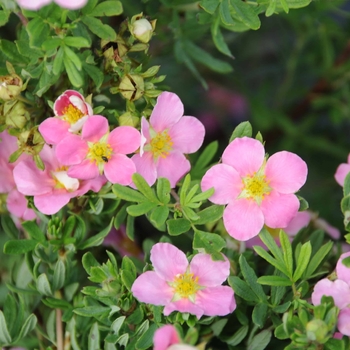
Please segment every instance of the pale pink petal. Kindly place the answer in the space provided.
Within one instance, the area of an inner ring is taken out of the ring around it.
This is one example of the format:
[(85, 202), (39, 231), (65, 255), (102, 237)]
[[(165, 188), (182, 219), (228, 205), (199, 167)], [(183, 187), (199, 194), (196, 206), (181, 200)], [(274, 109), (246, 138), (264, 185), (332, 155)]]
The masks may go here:
[(297, 213), (292, 219), (284, 230), (287, 234), (291, 236), (295, 236), (301, 229), (308, 226), (310, 222), (311, 218), (311, 214), (307, 211), (302, 211), (304, 212), (297, 212)]
[(198, 277), (198, 284), (202, 286), (211, 287), (220, 285), (226, 280), (230, 273), (230, 265), (229, 261), (225, 258), (225, 261), (213, 261), (209, 254), (200, 253), (200, 254), (195, 255), (190, 263), (190, 269), (191, 273), (193, 273), (195, 277)]
[(57, 145), (56, 150), (56, 155), (58, 159), (62, 164), (67, 165), (73, 165), (81, 163), (85, 158), (89, 150), (87, 143), (83, 140), (77, 135), (71, 134), (65, 138)]
[(287, 194), (296, 192), (304, 185), (307, 177), (307, 172), (308, 172), (306, 163), (297, 155), (293, 153), (284, 151), (273, 154), (269, 159), (266, 164), (265, 172), (266, 178), (269, 182), (269, 186), (278, 192)]
[(342, 260), (348, 257), (350, 257), (350, 252), (346, 252), (348, 253), (345, 253), (340, 256), (336, 266), (336, 271), (338, 279), (340, 279), (344, 281), (350, 285), (350, 268), (346, 266), (342, 263)]
[[(14, 165), (9, 163), (7, 159), (8, 159), (8, 157), (5, 159), (0, 159), (0, 170), (1, 168), (0, 175), (0, 193), (6, 193), (10, 191), (15, 187), (15, 183), (13, 177), (13, 171)], [(0, 145), (1, 149), (2, 145)]]
[(123, 185), (129, 185), (132, 181), (132, 176), (136, 171), (136, 167), (133, 161), (124, 154), (113, 154), (107, 163), (104, 164), (104, 173), (107, 179), (113, 184), (117, 183)]
[(88, 180), (96, 178), (100, 175), (99, 170), (96, 164), (88, 159), (86, 159), (79, 164), (71, 166), (68, 170), (67, 174), (71, 177), (83, 180)]
[(102, 186), (106, 184), (107, 180), (105, 176), (101, 175), (93, 179), (87, 180), (81, 180), (80, 182), (80, 186), (76, 192), (76, 195), (79, 196), (83, 195), (90, 190), (94, 192), (98, 192), (101, 190)]
[(153, 350), (167, 350), (170, 345), (179, 343), (180, 339), (175, 327), (174, 326), (169, 324), (169, 325), (162, 326), (162, 327), (156, 330), (153, 340), (154, 344)]
[(61, 7), (73, 10), (79, 9), (85, 6), (88, 0), (55, 0), (56, 3)]
[(173, 144), (173, 149), (186, 154), (193, 153), (197, 151), (201, 146), (203, 142), (205, 134), (205, 130), (204, 126), (197, 118), (188, 116), (184, 116), (174, 125), (169, 129), (169, 135)]
[(16, 165), (13, 172), (14, 178), (18, 191), (25, 195), (40, 195), (48, 193), (51, 193), (52, 189), (55, 185), (55, 182), (52, 178), (48, 173), (47, 170), (43, 171), (39, 170), (35, 165), (34, 161), (30, 160), (25, 160)]
[(231, 166), (237, 170), (241, 177), (244, 177), (248, 175), (252, 175), (259, 170), (262, 165), (264, 161), (265, 151), (263, 145), (257, 140), (246, 137), (234, 139), (227, 147), (224, 152), (222, 157), (223, 163)]
[(84, 101), (84, 97), (78, 92), (74, 90), (67, 90), (59, 96), (56, 100), (54, 104), (53, 108), (55, 115), (61, 116), (64, 115), (64, 110), (72, 103), (70, 99), (70, 97), (74, 96), (78, 98), (83, 101)]
[(314, 222), (315, 227), (323, 230), (331, 237), (336, 240), (340, 238), (341, 234), (339, 230), (331, 225), (325, 220), (322, 218), (317, 218)]
[(55, 146), (51, 147), (48, 145), (46, 143), (40, 153), (40, 157), (44, 163), (45, 165), (45, 169), (48, 173), (52, 171), (56, 171), (58, 169), (62, 167), (62, 165), (58, 160), (56, 154), (56, 148)]
[(240, 241), (246, 241), (259, 234), (264, 224), (264, 217), (262, 212), (258, 205), (252, 200), (240, 199), (234, 201), (227, 206), (224, 211), (223, 218), (225, 227), (228, 233), (234, 238)]
[(135, 165), (136, 167), (136, 172), (143, 176), (143, 177), (151, 187), (155, 182), (157, 178), (157, 175), (156, 166), (153, 160), (153, 156), (151, 152), (145, 152), (141, 158), (140, 154), (135, 154), (131, 159)]
[(43, 137), (46, 143), (55, 145), (55, 144), (59, 143), (62, 139), (69, 135), (69, 131), (68, 131), (70, 124), (66, 121), (60, 119), (56, 117), (57, 118), (51, 117), (53, 118), (48, 118), (43, 121), (39, 126), (39, 131)]
[(206, 288), (197, 292), (196, 297), (196, 303), (202, 310), (203, 308), (204, 315), (211, 316), (224, 316), (233, 312), (236, 308), (236, 304), (233, 291), (231, 287), (227, 286), (218, 286)]
[(34, 210), (28, 208), (28, 202), (24, 195), (14, 188), (8, 195), (6, 200), (6, 204), (9, 212), (13, 215), (24, 220), (32, 220), (36, 218), (36, 214), (35, 214)]
[(157, 178), (164, 177), (168, 179), (172, 188), (174, 188), (179, 180), (187, 173), (188, 173), (191, 167), (190, 163), (186, 157), (182, 153), (176, 152), (172, 152), (165, 158), (159, 157), (158, 162), (156, 165), (157, 171)]
[(136, 129), (132, 127), (128, 126), (121, 126), (116, 128), (109, 134), (107, 142), (113, 149), (113, 152), (117, 153), (128, 154), (135, 152), (140, 146), (141, 141), (141, 137), (140, 132)]
[(94, 116), (89, 117), (85, 123), (82, 129), (82, 138), (90, 142), (97, 142), (105, 135), (109, 132), (109, 126), (107, 118), (98, 115), (94, 115)]
[(37, 10), (51, 2), (51, 0), (17, 0), (17, 3), (22, 7), (29, 10)]
[(266, 246), (261, 240), (259, 236), (259, 235), (250, 239), (245, 242), (245, 247), (249, 249), (253, 249), (254, 246), (259, 246), (263, 248), (264, 250), (268, 250)]
[(174, 344), (170, 346), (167, 350), (198, 350), (198, 348), (190, 345), (184, 344)]
[(338, 320), (337, 327), (339, 331), (340, 332), (344, 335), (346, 336), (350, 336), (350, 309), (349, 307), (340, 311), (338, 316)]
[(70, 193), (64, 190), (55, 190), (54, 192), (46, 194), (34, 196), (34, 203), (38, 210), (44, 214), (48, 215), (52, 215), (56, 213), (68, 203), (72, 197), (72, 193)]
[(134, 282), (132, 286), (131, 291), (135, 298), (142, 302), (151, 304), (156, 305), (164, 305), (168, 304), (171, 300), (173, 296), (173, 289), (169, 286), (165, 280), (158, 276), (156, 272), (151, 271), (147, 271), (140, 275)]
[(197, 305), (193, 303), (188, 299), (184, 298), (175, 302), (171, 302), (167, 304), (166, 305), (163, 312), (165, 316), (168, 316), (171, 312), (176, 311), (182, 312), (183, 313), (187, 312), (194, 315), (199, 319), (203, 314), (204, 310)]
[(288, 226), (293, 217), (297, 214), (300, 204), (298, 198), (293, 194), (281, 194), (275, 191), (273, 191), (264, 198), (260, 207), (264, 215), (265, 219), (265, 223), (268, 227), (275, 228), (284, 228)]
[(183, 252), (173, 245), (168, 243), (157, 243), (152, 247), (151, 251), (151, 255), (150, 259), (153, 265), (155, 272), (163, 279), (169, 282), (173, 282), (176, 275), (185, 273), (188, 266), (188, 261), (185, 254)]
[(350, 164), (344, 163), (343, 163), (339, 165), (334, 176), (335, 176), (335, 179), (340, 186), (344, 186), (344, 184), (345, 178), (350, 171)]
[(325, 278), (315, 283), (314, 290), (311, 296), (312, 302), (315, 305), (319, 305), (321, 302), (322, 296), (329, 296), (333, 297), (335, 305), (341, 309), (347, 307), (350, 303), (350, 289), (349, 285), (345, 282), (339, 279), (334, 281), (331, 281)]
[(150, 119), (150, 123), (152, 127), (156, 132), (160, 132), (171, 127), (173, 125), (178, 122), (183, 115), (184, 109), (183, 105), (180, 99), (176, 94), (169, 92), (164, 92), (159, 95), (156, 104), (152, 112)]
[(70, 125), (68, 131), (72, 133), (78, 133), (82, 128), (85, 123), (89, 117), (90, 116), (85, 116), (81, 118), (75, 123)]
[(1, 132), (0, 135), (0, 159), (2, 158), (8, 161), (9, 156), (18, 149), (17, 139), (16, 137), (11, 135), (5, 130), (6, 131)]
[(228, 165), (224, 164), (218, 164), (209, 169), (203, 177), (202, 179), (201, 186), (202, 191), (205, 191), (213, 187), (214, 187), (215, 191), (209, 200), (214, 203), (220, 205), (227, 204), (235, 199), (241, 193), (243, 185), (242, 180), (240, 176), (236, 170), (232, 167)]

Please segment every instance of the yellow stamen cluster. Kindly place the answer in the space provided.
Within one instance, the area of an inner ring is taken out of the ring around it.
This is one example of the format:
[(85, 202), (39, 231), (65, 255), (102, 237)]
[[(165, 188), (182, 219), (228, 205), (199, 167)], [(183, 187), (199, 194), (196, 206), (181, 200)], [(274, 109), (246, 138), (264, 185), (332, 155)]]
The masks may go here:
[(72, 104), (69, 104), (63, 111), (64, 117), (63, 115), (63, 119), (70, 123), (70, 124), (74, 124), (84, 116), (84, 113)]
[(260, 172), (259, 172), (249, 175), (243, 178), (242, 177), (243, 189), (239, 197), (242, 198), (252, 199), (256, 201), (260, 205), (262, 201), (266, 196), (270, 194), (271, 190), (268, 179), (266, 181), (266, 176)]
[(170, 285), (174, 288), (174, 299), (177, 300), (184, 298), (194, 299), (195, 295), (199, 289), (201, 289), (200, 285), (198, 283), (198, 277), (194, 277), (193, 273), (189, 273), (188, 271), (183, 274), (178, 274)]
[(89, 144), (89, 151), (87, 157), (88, 158), (89, 158), (91, 162), (95, 162), (96, 165), (102, 165), (102, 168), (104, 163), (108, 163), (108, 162), (111, 157), (113, 152), (112, 147), (108, 144), (104, 142), (96, 142), (98, 143)]
[(150, 143), (151, 149), (151, 151), (156, 159), (159, 157), (166, 158), (169, 154), (169, 153), (172, 149), (173, 143), (170, 136), (169, 135), (167, 130), (162, 131), (164, 132), (158, 133), (152, 138)]

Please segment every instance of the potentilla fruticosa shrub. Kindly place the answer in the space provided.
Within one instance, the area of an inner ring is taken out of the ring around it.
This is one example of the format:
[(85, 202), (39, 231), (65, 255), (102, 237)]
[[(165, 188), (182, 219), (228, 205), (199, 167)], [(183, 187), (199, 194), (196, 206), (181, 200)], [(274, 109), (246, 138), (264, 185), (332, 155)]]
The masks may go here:
[[(0, 21), (2, 37), (0, 41), (0, 208), (1, 212), (0, 301), (0, 346), (5, 349), (125, 349), (129, 350), (244, 349), (350, 349), (350, 268), (349, 237), (312, 211), (299, 192), (307, 181), (308, 165), (296, 152), (281, 149), (275, 152), (269, 148), (269, 141), (246, 120), (236, 124), (228, 138), (207, 142), (205, 120), (192, 115), (201, 101), (183, 82), (184, 96), (193, 102), (192, 108), (172, 91), (172, 81), (162, 74), (162, 65), (180, 66), (195, 78), (199, 89), (208, 89), (207, 70), (234, 77), (230, 37), (239, 33), (260, 28), (262, 18), (285, 13), (286, 18), (297, 11), (302, 15), (312, 0), (201, 0), (122, 1), (116, 0), (1, 0)], [(346, 231), (350, 231), (350, 165), (343, 163), (335, 171), (335, 179), (343, 188), (341, 207)]]

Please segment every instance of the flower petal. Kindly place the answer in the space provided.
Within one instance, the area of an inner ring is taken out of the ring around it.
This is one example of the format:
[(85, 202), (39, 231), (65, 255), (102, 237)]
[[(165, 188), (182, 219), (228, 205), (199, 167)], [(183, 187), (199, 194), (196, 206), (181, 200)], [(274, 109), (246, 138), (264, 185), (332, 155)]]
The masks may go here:
[(83, 180), (88, 180), (97, 178), (100, 174), (99, 175), (99, 170), (95, 162), (91, 162), (88, 158), (79, 164), (71, 166), (68, 170), (67, 173), (70, 177)]
[(88, 180), (84, 180), (80, 181), (80, 186), (76, 192), (77, 196), (80, 196), (91, 190), (94, 192), (99, 192), (102, 187), (107, 181), (106, 177), (103, 175), (101, 175), (93, 179)]
[(159, 158), (156, 165), (157, 171), (157, 178), (164, 177), (168, 179), (172, 188), (174, 188), (179, 180), (189, 171), (191, 167), (190, 163), (182, 153), (176, 152), (172, 152), (165, 158)]
[(193, 273), (195, 277), (198, 277), (198, 284), (202, 286), (211, 287), (217, 286), (222, 284), (226, 280), (229, 275), (230, 271), (230, 264), (228, 260), (222, 261), (213, 261), (209, 254), (200, 253), (200, 254), (195, 255), (190, 263), (190, 269), (191, 273)]
[(173, 149), (186, 154), (193, 153), (197, 151), (201, 146), (203, 142), (205, 134), (205, 130), (204, 126), (197, 118), (189, 116), (183, 116), (177, 123), (171, 127), (169, 131), (169, 135), (173, 144)]
[(245, 241), (257, 235), (258, 235), (264, 224), (264, 217), (262, 212), (258, 205), (252, 200), (240, 199), (234, 201), (228, 205), (224, 211), (223, 217), (224, 225), (228, 233), (234, 238), (240, 241)]
[(350, 164), (344, 163), (343, 163), (339, 165), (334, 176), (335, 176), (335, 179), (340, 186), (344, 186), (344, 184), (345, 178), (350, 171)]
[(61, 7), (73, 10), (78, 9), (84, 7), (88, 0), (73, 0), (75, 1), (69, 0), (55, 0), (56, 3)]
[(132, 127), (128, 126), (121, 126), (116, 128), (109, 134), (107, 143), (113, 148), (113, 152), (118, 153), (127, 154), (135, 152), (140, 146), (141, 138), (140, 134), (138, 130)]
[[(143, 177), (151, 187), (155, 183), (157, 176), (156, 166), (153, 160), (153, 156), (151, 152), (145, 152), (141, 158), (140, 154), (135, 154), (131, 159), (135, 165), (136, 167), (136, 172), (143, 176)], [(131, 187), (135, 187), (134, 185)]]
[(264, 215), (265, 219), (265, 224), (272, 228), (283, 228), (287, 227), (290, 222), (297, 213), (300, 205), (298, 198), (293, 194), (281, 194), (275, 191), (273, 191), (264, 198), (260, 207)]
[(297, 155), (293, 153), (284, 151), (273, 154), (267, 161), (265, 171), (266, 178), (269, 182), (269, 186), (278, 192), (287, 194), (296, 192), (305, 184), (308, 172), (306, 163)]
[(167, 284), (165, 280), (158, 276), (159, 275), (152, 271), (147, 271), (140, 275), (134, 282), (131, 289), (132, 294), (141, 302), (148, 303), (155, 305), (165, 305), (169, 303), (173, 296), (173, 289)]
[(337, 327), (338, 329), (342, 334), (346, 336), (350, 336), (350, 309), (349, 307), (339, 311)]
[(32, 220), (36, 218), (36, 214), (35, 214), (34, 210), (28, 208), (28, 202), (25, 196), (16, 189), (13, 189), (8, 195), (6, 200), (6, 204), (9, 212), (13, 215), (24, 220)]
[(170, 345), (180, 343), (180, 339), (175, 327), (173, 325), (167, 324), (169, 325), (165, 325), (158, 329), (156, 331), (153, 338), (154, 346), (153, 350), (167, 350)]
[(264, 160), (265, 152), (263, 145), (257, 140), (246, 137), (234, 139), (227, 147), (224, 152), (222, 157), (223, 163), (231, 166), (237, 170), (241, 177), (244, 177), (248, 175), (252, 175), (259, 170), (262, 165)]
[(302, 211), (304, 212), (297, 212), (296, 214), (289, 223), (287, 227), (284, 230), (287, 234), (291, 236), (295, 236), (301, 229), (309, 225), (309, 224), (311, 220), (311, 216), (310, 212), (306, 211)]
[(203, 177), (201, 184), (202, 191), (205, 191), (213, 187), (214, 187), (215, 191), (213, 195), (208, 199), (212, 202), (220, 205), (227, 204), (235, 199), (239, 195), (242, 190), (242, 181), (240, 176), (236, 170), (232, 167), (228, 165), (224, 164), (218, 164), (209, 169)]
[(166, 281), (171, 282), (173, 281), (176, 275), (185, 273), (188, 266), (188, 261), (185, 254), (183, 252), (173, 245), (168, 243), (157, 243), (152, 247), (151, 251), (151, 255), (150, 259), (153, 265), (155, 271), (160, 277)]
[(165, 307), (163, 312), (165, 316), (168, 316), (171, 312), (176, 311), (178, 311), (184, 313), (186, 312), (195, 315), (198, 319), (203, 315), (203, 311), (202, 308), (195, 304), (190, 301), (189, 299), (184, 298), (175, 302), (168, 303)]
[(39, 131), (43, 137), (46, 143), (55, 145), (55, 144), (59, 143), (62, 139), (69, 135), (69, 131), (68, 130), (70, 126), (71, 125), (67, 122), (56, 117), (52, 117), (44, 120), (39, 126)]
[(160, 132), (170, 127), (179, 121), (179, 119), (183, 116), (184, 108), (182, 103), (180, 99), (176, 94), (169, 92), (164, 92), (159, 95), (156, 104), (152, 112), (150, 119), (150, 123), (153, 128), (156, 132)]
[(350, 252), (346, 252), (348, 253), (345, 253), (340, 256), (336, 266), (336, 271), (338, 279), (340, 279), (344, 281), (350, 285), (350, 268), (344, 265), (342, 261), (343, 261), (343, 259), (348, 257), (350, 256)]
[(133, 161), (124, 154), (113, 154), (111, 158), (109, 159), (108, 163), (105, 163), (104, 168), (104, 173), (107, 179), (114, 184), (117, 183), (125, 186), (130, 184), (132, 181), (132, 176), (136, 171), (136, 167)]
[(26, 9), (33, 10), (37, 10), (51, 2), (51, 0), (30, 0), (32, 1), (24, 0), (17, 0), (18, 5)]
[(196, 303), (199, 307), (203, 309), (204, 315), (211, 316), (224, 316), (233, 312), (236, 308), (236, 304), (233, 291), (231, 287), (227, 286), (218, 286), (206, 288), (197, 292), (196, 297)]
[(72, 134), (63, 139), (56, 147), (56, 155), (59, 162), (65, 165), (73, 165), (81, 163), (85, 158), (87, 154), (89, 149), (87, 143), (83, 140), (77, 135)]
[[(54, 104), (53, 108), (55, 115), (60, 116), (64, 115), (64, 111), (72, 102), (70, 101), (70, 97), (74, 96), (80, 99), (80, 100), (84, 101), (84, 97), (78, 92), (74, 90), (67, 90), (59, 96), (56, 100)], [(51, 2), (51, 1), (52, 0), (48, 1)], [(28, 0), (23, 0), (26, 1)]]
[(89, 117), (83, 126), (82, 131), (82, 138), (90, 142), (97, 142), (105, 135), (109, 132), (109, 126), (107, 118), (98, 115), (94, 115), (94, 116)]
[(57, 190), (49, 194), (38, 195), (34, 196), (34, 203), (38, 210), (44, 214), (51, 215), (56, 213), (63, 207), (67, 204), (74, 195), (64, 190)]

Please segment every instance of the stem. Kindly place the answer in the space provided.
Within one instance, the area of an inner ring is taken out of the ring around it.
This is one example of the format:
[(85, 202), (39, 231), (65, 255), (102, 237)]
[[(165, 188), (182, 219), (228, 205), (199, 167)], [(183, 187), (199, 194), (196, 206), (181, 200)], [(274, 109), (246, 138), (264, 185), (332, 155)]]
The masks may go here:
[(56, 336), (57, 350), (64, 350), (63, 341), (63, 337), (62, 318), (62, 312), (60, 309), (56, 309)]
[(16, 14), (19, 18), (21, 21), (23, 26), (26, 27), (28, 23), (28, 21), (26, 17), (20, 12), (16, 13)]
[(177, 193), (172, 189), (171, 190), (171, 194), (177, 202), (180, 202), (180, 199)]

